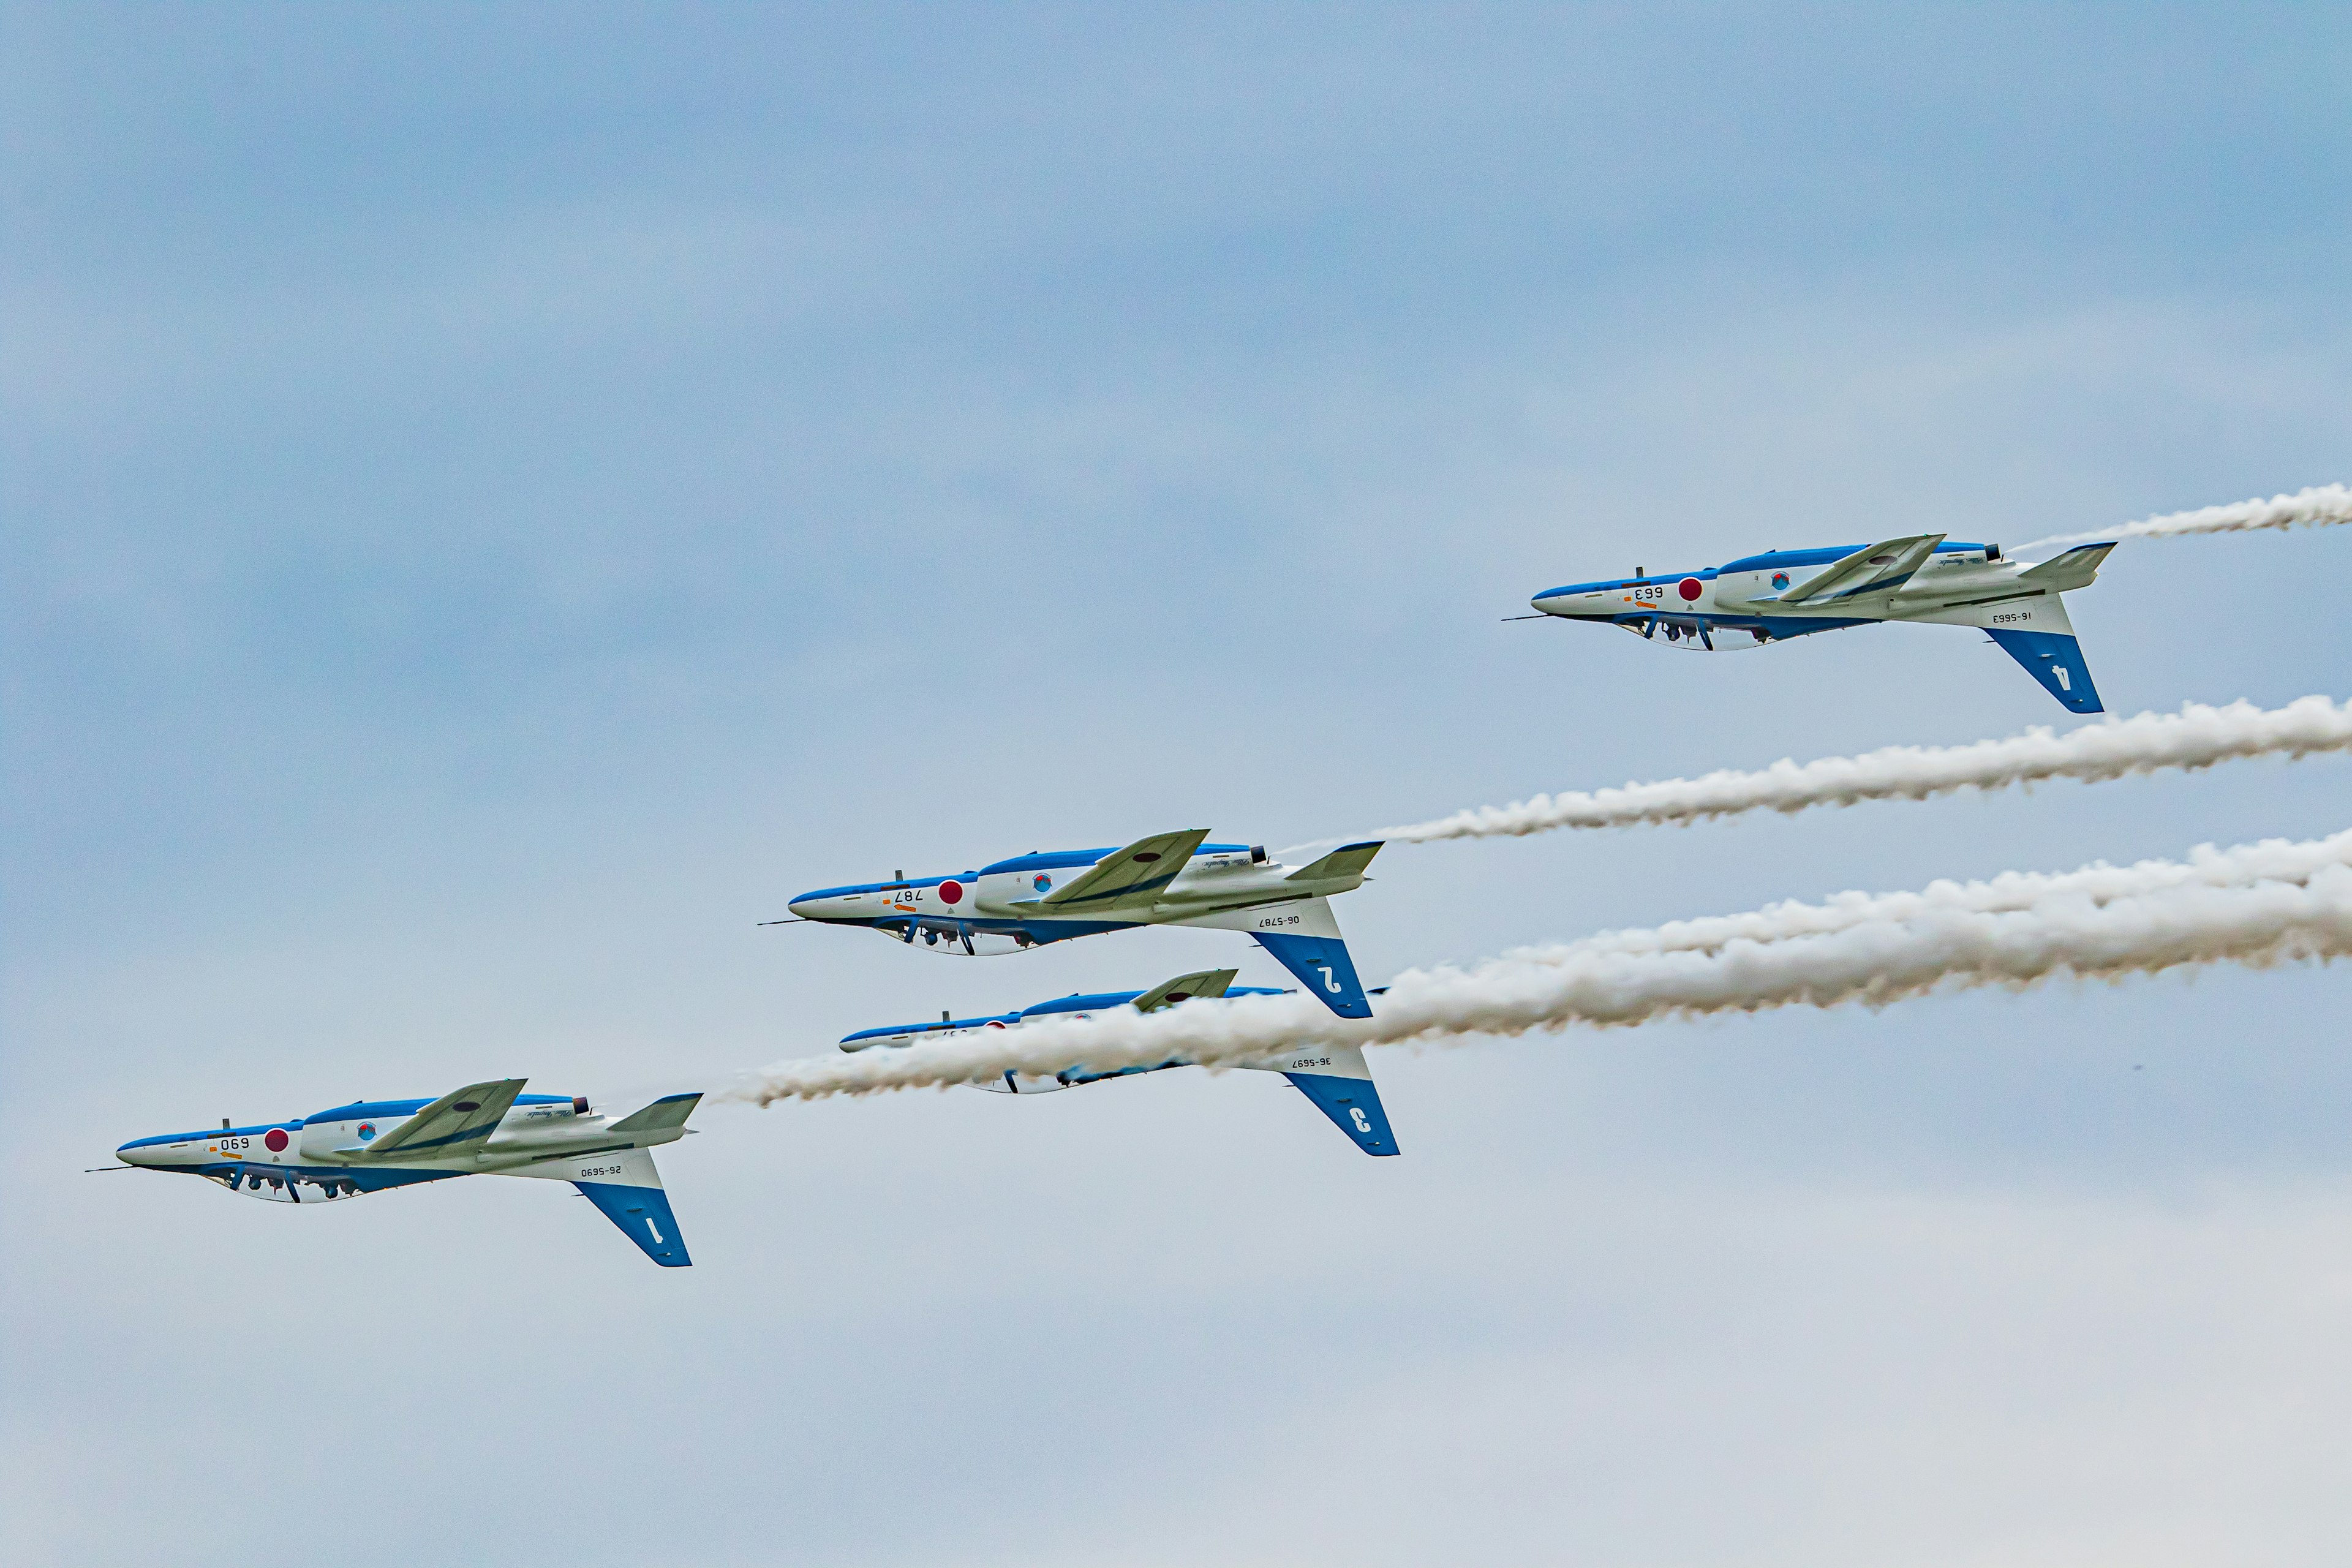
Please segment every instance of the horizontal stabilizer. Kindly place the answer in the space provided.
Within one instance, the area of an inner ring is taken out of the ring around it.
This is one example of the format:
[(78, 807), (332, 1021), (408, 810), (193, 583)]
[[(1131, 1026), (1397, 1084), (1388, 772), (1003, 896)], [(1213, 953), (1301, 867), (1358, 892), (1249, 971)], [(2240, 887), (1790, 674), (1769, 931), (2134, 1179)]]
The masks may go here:
[(2031, 567), (2020, 574), (2019, 581), (2050, 592), (2062, 592), (2087, 586), (2095, 580), (2099, 567), (2116, 545), (2111, 542), (2079, 546)]
[(1222, 998), (1239, 973), (1234, 968), (1192, 973), (1168, 981), (1137, 997), (1132, 1005), (1137, 1011), (1148, 1013), (1194, 997)]
[(474, 1153), (500, 1122), (527, 1082), (523, 1078), (470, 1085), (440, 1098), (366, 1146), (363, 1156), (369, 1160), (439, 1158)]
[(1381, 1157), (1400, 1152), (1360, 1047), (1347, 1046), (1317, 1050), (1312, 1057), (1296, 1057), (1282, 1069), (1286, 1078), (1299, 1089), (1366, 1153)]
[(1041, 908), (1063, 910), (1098, 910), (1127, 902), (1148, 902), (1182, 870), (1208, 834), (1208, 828), (1157, 835), (1107, 855), (1081, 876), (1050, 892), (1041, 902)]
[(698, 1092), (668, 1095), (611, 1125), (608, 1130), (612, 1133), (635, 1135), (682, 1126), (696, 1108), (702, 1095)]
[(1780, 603), (1790, 605), (1812, 605), (1850, 598), (1876, 590), (1898, 587), (1917, 572), (1946, 536), (1938, 533), (1898, 538), (1866, 546), (1837, 560), (1821, 573), (1780, 595)]
[(1383, 846), (1383, 840), (1346, 844), (1286, 877), (1286, 881), (1312, 881), (1340, 879), (1351, 876), (1360, 877)]

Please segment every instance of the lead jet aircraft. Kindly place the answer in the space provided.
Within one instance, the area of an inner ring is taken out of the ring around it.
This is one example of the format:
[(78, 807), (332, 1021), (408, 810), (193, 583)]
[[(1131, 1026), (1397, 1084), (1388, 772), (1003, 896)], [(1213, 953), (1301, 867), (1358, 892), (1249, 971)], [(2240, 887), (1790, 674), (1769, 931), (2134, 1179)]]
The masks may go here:
[[(878, 1047), (898, 1047), (983, 1032), (1016, 1029), (1034, 1019), (1073, 1015), (1082, 1017), (1124, 1008), (1145, 1014), (1196, 998), (1286, 994), (1271, 988), (1233, 986), (1238, 971), (1226, 969), (1184, 974), (1143, 993), (1076, 994), (1003, 1015), (873, 1028), (843, 1037), (838, 1048), (850, 1053)], [(1399, 1152), (1360, 1047), (1315, 1047), (1260, 1061), (1234, 1063), (1237, 1067), (1281, 1073), (1366, 1153), (1377, 1156)], [(1031, 1095), (1194, 1064), (1180, 1057), (1155, 1064), (1096, 1071), (1077, 1064), (1048, 1076), (1011, 1072), (972, 1086), (1003, 1094)]]
[(278, 1203), (314, 1204), (473, 1173), (569, 1181), (650, 1258), (666, 1268), (690, 1264), (649, 1150), (682, 1138), (700, 1093), (669, 1095), (617, 1120), (593, 1110), (585, 1098), (521, 1094), (525, 1079), (472, 1084), (435, 1100), (362, 1101), (276, 1123), (176, 1133), (140, 1139), (119, 1147), (117, 1156), (126, 1166), (202, 1175), (233, 1191)]
[(1530, 602), (1543, 615), (1625, 627), (1652, 641), (1663, 631), (1667, 645), (1714, 651), (1759, 647), (1808, 634), (1888, 621), (1908, 621), (1980, 627), (2069, 710), (2084, 714), (2104, 711), (2061, 595), (2091, 584), (2114, 542), (2085, 544), (2034, 565), (2003, 559), (1999, 545), (1951, 542), (1942, 534), (1926, 534), (1863, 546), (1770, 552), (1697, 572), (1577, 584), (1545, 590)]
[(1159, 834), (1120, 848), (1030, 853), (953, 875), (820, 889), (791, 900), (792, 914), (812, 921), (875, 929), (932, 952), (976, 956), (1013, 953), (1068, 938), (1161, 924), (1245, 931), (1338, 1016), (1368, 1018), (1371, 1011), (1327, 899), (1359, 888), (1381, 841), (1348, 844), (1299, 868), (1270, 862), (1263, 847), (1206, 843), (1208, 829)]

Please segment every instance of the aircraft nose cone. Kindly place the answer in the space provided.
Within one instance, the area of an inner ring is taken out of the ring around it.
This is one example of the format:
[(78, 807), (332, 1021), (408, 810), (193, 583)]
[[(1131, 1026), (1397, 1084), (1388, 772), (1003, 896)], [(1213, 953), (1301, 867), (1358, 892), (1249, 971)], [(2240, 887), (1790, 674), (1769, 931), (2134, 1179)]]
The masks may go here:
[(815, 918), (824, 901), (805, 893), (790, 900), (787, 907), (790, 913), (803, 919)]
[(129, 1143), (118, 1148), (115, 1152), (118, 1159), (124, 1163), (135, 1166), (150, 1166), (153, 1163), (151, 1151)]

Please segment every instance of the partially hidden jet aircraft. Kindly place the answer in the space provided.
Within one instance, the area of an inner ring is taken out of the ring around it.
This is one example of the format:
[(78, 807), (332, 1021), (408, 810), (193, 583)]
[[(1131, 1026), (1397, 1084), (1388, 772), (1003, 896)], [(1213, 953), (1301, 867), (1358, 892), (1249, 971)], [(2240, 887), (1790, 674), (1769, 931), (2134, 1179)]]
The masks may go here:
[(1369, 1017), (1371, 1011), (1327, 899), (1359, 888), (1381, 842), (1348, 844), (1299, 868), (1270, 862), (1263, 847), (1205, 843), (1208, 829), (1156, 835), (1121, 848), (1031, 853), (951, 876), (908, 879), (815, 889), (790, 900), (791, 912), (810, 921), (871, 928), (939, 952), (977, 956), (1011, 953), (1070, 938), (1159, 923), (1246, 931), (1339, 1016)]
[[(986, 1031), (1016, 1029), (1034, 1019), (1075, 1015), (1082, 1017), (1126, 1007), (1145, 1014), (1196, 998), (1284, 994), (1272, 988), (1233, 986), (1238, 971), (1226, 969), (1184, 974), (1145, 992), (1072, 994), (1003, 1015), (866, 1029), (844, 1037), (839, 1049), (851, 1053), (878, 1047), (902, 1047)], [(1237, 1067), (1281, 1073), (1366, 1153), (1377, 1156), (1400, 1152), (1360, 1046), (1304, 1048), (1264, 1060), (1235, 1063)], [(1194, 1064), (1181, 1058), (1162, 1062), (1097, 1071), (1078, 1064), (1048, 1076), (1010, 1072), (974, 1086), (998, 1093), (1031, 1095)]]
[(2104, 711), (2061, 595), (2091, 584), (2114, 542), (2088, 543), (2033, 565), (2003, 559), (2000, 546), (1947, 542), (1946, 535), (1927, 533), (1864, 546), (1769, 552), (1700, 571), (1577, 584), (1545, 590), (1530, 601), (1537, 612), (1564, 618), (1619, 626), (1654, 641), (1662, 630), (1668, 645), (1715, 651), (1758, 647), (1812, 633), (1893, 620), (1981, 627), (2064, 706), (2080, 714)]
[(473, 1084), (434, 1100), (362, 1101), (281, 1122), (178, 1133), (139, 1139), (120, 1147), (116, 1156), (128, 1166), (202, 1175), (248, 1195), (282, 1203), (314, 1204), (461, 1175), (491, 1174), (569, 1181), (658, 1265), (680, 1268), (690, 1264), (650, 1152), (653, 1147), (679, 1140), (701, 1094), (672, 1094), (619, 1119), (593, 1111), (585, 1098), (521, 1094), (526, 1079)]

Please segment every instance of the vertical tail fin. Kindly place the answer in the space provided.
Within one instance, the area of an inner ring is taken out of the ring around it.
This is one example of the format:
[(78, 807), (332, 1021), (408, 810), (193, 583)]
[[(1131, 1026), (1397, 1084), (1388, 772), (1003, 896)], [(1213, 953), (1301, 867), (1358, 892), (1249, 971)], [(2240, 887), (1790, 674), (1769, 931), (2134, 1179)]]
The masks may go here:
[(1327, 899), (1319, 897), (1255, 912), (1249, 933), (1321, 1002), (1340, 1017), (1371, 1017), (1371, 1009)]
[(1988, 634), (2064, 706), (2074, 712), (2087, 714), (2102, 712), (2105, 709), (2081, 651), (2079, 639), (2070, 632), (2065, 634), (1989, 627)]
[(1381, 1156), (1400, 1152), (1377, 1090), (1360, 1047), (1347, 1046), (1300, 1053), (1286, 1059), (1277, 1069), (1367, 1154)]
[(2070, 711), (2085, 714), (2105, 711), (2084, 658), (2061, 589), (2080, 587), (2091, 581), (2097, 563), (2113, 546), (2098, 545), (2074, 552), (2025, 572), (2015, 580), (2024, 591), (1928, 612), (1909, 618), (1933, 623), (1980, 627)]
[[(2083, 655), (2062, 595), (2054, 593), (2024, 602), (1985, 606), (1980, 613), (1987, 634), (2071, 711), (2087, 714), (2105, 710)], [(2105, 546), (2091, 552), (2069, 552), (2069, 556), (2090, 553), (2095, 561), (2105, 553)], [(2069, 557), (2044, 565), (2053, 567)], [(2011, 624), (1994, 624), (1996, 617)]]
[(664, 1267), (690, 1267), (689, 1258), (650, 1152), (641, 1148), (582, 1160), (572, 1176), (574, 1187), (656, 1262)]

